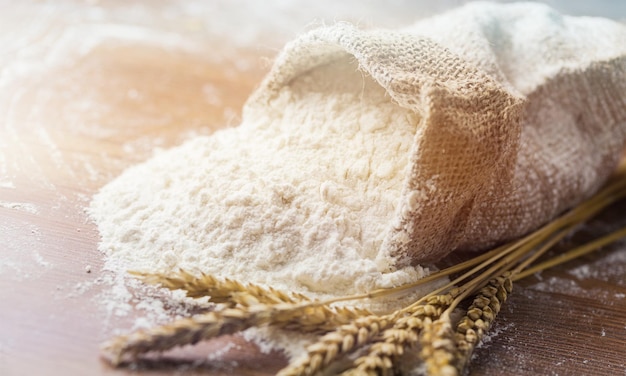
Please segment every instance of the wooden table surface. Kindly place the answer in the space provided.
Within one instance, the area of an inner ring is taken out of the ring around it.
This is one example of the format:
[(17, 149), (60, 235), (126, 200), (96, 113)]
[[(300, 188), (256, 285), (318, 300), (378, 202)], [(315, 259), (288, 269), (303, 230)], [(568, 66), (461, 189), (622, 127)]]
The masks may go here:
[[(97, 249), (98, 233), (85, 211), (93, 194), (127, 167), (148, 158), (156, 149), (176, 145), (197, 134), (208, 134), (218, 128), (238, 124), (241, 105), (268, 68), (267, 57), (272, 57), (280, 45), (304, 28), (304, 21), (316, 16), (300, 10), (279, 9), (287, 25), (282, 28), (267, 20), (255, 35), (248, 23), (268, 17), (258, 7), (246, 12), (224, 2), (137, 2), (112, 2), (103, 7), (96, 1), (25, 2), (9, 7), (0, 4), (0, 127), (0, 375), (98, 375), (225, 374), (270, 375), (286, 363), (281, 353), (261, 354), (256, 347), (234, 336), (174, 352), (166, 362), (145, 362), (134, 368), (114, 370), (99, 359), (98, 345), (119, 329), (128, 328), (141, 312), (135, 311), (112, 315), (102, 298), (110, 291), (102, 255)], [(622, 242), (600, 252), (520, 282), (472, 364), (471, 375), (626, 375), (626, 243)], [(626, 220), (626, 205), (621, 204), (565, 244), (570, 246)], [(205, 360), (232, 340), (238, 345), (212, 363)], [(371, 20), (382, 7), (354, 15), (357, 21)], [(329, 10), (320, 6), (321, 17), (332, 17), (331, 12), (351, 13), (340, 6)], [(380, 23), (390, 23), (400, 8), (396, 3)], [(241, 26), (231, 22), (234, 13), (249, 16)], [(408, 14), (396, 16), (406, 22)]]

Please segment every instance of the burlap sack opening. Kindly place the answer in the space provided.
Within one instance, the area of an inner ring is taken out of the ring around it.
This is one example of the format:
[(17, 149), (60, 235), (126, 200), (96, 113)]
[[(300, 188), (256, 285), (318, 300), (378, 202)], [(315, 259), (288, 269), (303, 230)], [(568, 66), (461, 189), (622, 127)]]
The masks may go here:
[(399, 264), (428, 262), (440, 258), (454, 250), (480, 250), (525, 234), (588, 197), (602, 185), (619, 161), (626, 134), (626, 27), (608, 20), (561, 16), (546, 6), (535, 4), (502, 5), (479, 3), (424, 21), (404, 30), (363, 30), (344, 24), (312, 30), (287, 46), (260, 87), (249, 100), (244, 111), (244, 117), (262, 116), (275, 97), (297, 76), (332, 62), (358, 63), (359, 69), (382, 86), (399, 107), (413, 111), (419, 124), (410, 158), (410, 164), (397, 210), (379, 254), (395, 256)]

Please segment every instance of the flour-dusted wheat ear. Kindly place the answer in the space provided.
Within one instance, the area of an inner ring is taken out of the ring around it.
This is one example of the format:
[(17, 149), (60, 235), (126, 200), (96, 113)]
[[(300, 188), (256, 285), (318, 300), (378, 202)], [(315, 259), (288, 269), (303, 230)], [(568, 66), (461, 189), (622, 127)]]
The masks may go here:
[[(175, 321), (169, 324), (116, 337), (103, 345), (102, 350), (104, 357), (111, 363), (116, 365), (126, 359), (133, 359), (142, 354), (153, 351), (162, 351), (188, 344), (194, 344), (200, 341), (224, 335), (236, 333), (252, 327), (272, 326), (284, 329), (295, 330), (302, 332), (317, 332), (324, 333), (344, 325), (349, 325), (373, 314), (365, 310), (345, 307), (334, 308), (322, 304), (306, 303), (297, 304), (293, 303), (284, 303), (272, 305), (256, 304), (214, 311)], [(373, 328), (376, 324), (371, 324), (369, 330)]]
[(200, 341), (224, 335), (231, 334), (253, 327), (260, 327), (270, 325), (283, 328), (292, 328), (304, 331), (312, 331), (319, 330), (319, 326), (337, 325), (336, 321), (332, 319), (334, 312), (328, 308), (320, 310), (318, 305), (313, 307), (285, 304), (270, 306), (258, 304), (250, 307), (229, 308), (219, 311), (214, 311), (187, 318), (177, 320), (172, 323), (116, 337), (102, 346), (103, 356), (112, 364), (116, 365), (125, 360), (133, 359), (142, 354), (153, 351), (162, 351), (186, 344), (194, 344)]
[(268, 312), (260, 311), (255, 312), (239, 309), (227, 309), (219, 312), (211, 312), (188, 318), (181, 319), (169, 324), (135, 332), (131, 334), (116, 337), (102, 346), (103, 355), (112, 365), (117, 365), (124, 361), (133, 359), (142, 354), (153, 351), (165, 351), (180, 345), (194, 344), (202, 340), (236, 332), (254, 326), (260, 326), (266, 324), (269, 320)]

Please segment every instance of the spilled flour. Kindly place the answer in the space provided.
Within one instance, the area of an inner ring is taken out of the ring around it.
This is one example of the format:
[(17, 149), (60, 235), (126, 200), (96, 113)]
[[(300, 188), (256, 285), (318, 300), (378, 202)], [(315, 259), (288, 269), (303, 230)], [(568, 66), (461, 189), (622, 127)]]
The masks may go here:
[(302, 75), (277, 97), (265, 116), (245, 119), (239, 127), (221, 130), (209, 137), (198, 137), (174, 149), (155, 155), (151, 160), (131, 168), (101, 190), (91, 202), (90, 213), (97, 224), (102, 238), (100, 248), (107, 255), (106, 268), (121, 273), (132, 270), (166, 273), (177, 268), (271, 286), (286, 291), (294, 291), (318, 298), (367, 292), (373, 289), (400, 285), (423, 277), (425, 271), (420, 267), (392, 268), (395, 260), (379, 255), (379, 250), (397, 207), (416, 130), (414, 115), (394, 104), (381, 87), (358, 71), (357, 64), (341, 61)]

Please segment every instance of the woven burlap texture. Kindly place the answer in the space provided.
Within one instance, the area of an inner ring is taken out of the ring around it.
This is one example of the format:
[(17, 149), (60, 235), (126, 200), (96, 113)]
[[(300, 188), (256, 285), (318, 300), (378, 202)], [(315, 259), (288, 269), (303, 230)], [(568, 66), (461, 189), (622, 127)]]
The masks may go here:
[(601, 19), (563, 16), (543, 5), (529, 3), (505, 5), (475, 3), (433, 18), (423, 20), (410, 27), (399, 30), (364, 30), (345, 24), (315, 29), (288, 44), (278, 57), (271, 71), (246, 105), (244, 116), (258, 116), (295, 77), (331, 62), (357, 62), (361, 71), (374, 79), (398, 106), (413, 111), (418, 125), (402, 196), (380, 253), (396, 257), (400, 263), (420, 263), (435, 260), (455, 250), (480, 250), (528, 233), (594, 193), (603, 184), (619, 162), (626, 134), (626, 28), (617, 22)]

